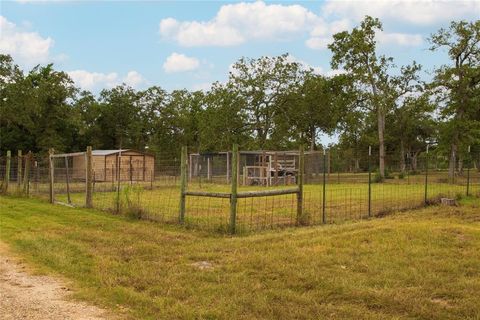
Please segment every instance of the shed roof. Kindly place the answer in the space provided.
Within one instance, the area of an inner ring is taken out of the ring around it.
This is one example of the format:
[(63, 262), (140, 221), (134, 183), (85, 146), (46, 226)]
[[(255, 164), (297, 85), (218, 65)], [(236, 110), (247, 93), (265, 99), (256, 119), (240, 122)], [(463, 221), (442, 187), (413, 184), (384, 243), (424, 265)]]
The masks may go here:
[(92, 150), (92, 155), (96, 156), (101, 156), (115, 154), (122, 152), (130, 151), (130, 149), (118, 149), (116, 150)]
[(140, 151), (133, 149), (118, 149), (114, 150), (92, 150), (92, 155), (95, 156), (104, 156), (118, 154), (121, 152), (134, 152), (139, 153), (143, 155), (149, 156), (153, 156), (153, 154), (146, 152)]

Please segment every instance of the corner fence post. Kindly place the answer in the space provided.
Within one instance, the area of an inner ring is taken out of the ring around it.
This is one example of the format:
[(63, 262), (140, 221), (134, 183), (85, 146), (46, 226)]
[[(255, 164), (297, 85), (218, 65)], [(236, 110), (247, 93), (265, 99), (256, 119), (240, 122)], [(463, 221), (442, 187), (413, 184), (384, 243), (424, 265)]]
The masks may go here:
[(424, 203), (425, 207), (427, 205), (428, 191), (428, 169), (429, 151), (429, 145), (427, 145), (426, 151), (425, 168), (425, 181), (424, 198)]
[(467, 198), (470, 194), (470, 175), (471, 159), (470, 150), (470, 146), (468, 146), (468, 158), (467, 175), (467, 179), (466, 194)]
[(236, 226), (237, 204), (237, 197), (238, 175), (238, 143), (233, 145), (232, 153), (231, 184), (230, 208), (230, 213), (229, 230), (231, 234), (236, 234)]
[(323, 149), (323, 179), (322, 202), (322, 223), (325, 224), (326, 222), (326, 167), (327, 169), (326, 161), (327, 157), (326, 156), (326, 149)]
[(11, 157), (11, 152), (9, 149), (7, 152), (6, 158), (5, 177), (3, 187), (3, 192), (7, 194), (8, 190), (10, 179), (10, 175)]
[(91, 146), (87, 146), (86, 155), (86, 207), (88, 208), (92, 208), (93, 206), (93, 176), (92, 155), (92, 148)]
[(49, 150), (48, 160), (49, 164), (49, 199), (50, 203), (54, 204), (54, 167), (53, 158), (54, 150), (55, 149), (51, 148)]
[(30, 174), (30, 169), (32, 158), (32, 153), (33, 152), (29, 151), (26, 156), (25, 161), (25, 166), (23, 182), (23, 193), (27, 196), (29, 196), (29, 192)]
[(18, 150), (17, 153), (17, 188), (19, 192), (20, 190), (20, 189), (22, 185), (22, 173), (23, 161), (22, 150)]
[(181, 155), (180, 176), (180, 195), (179, 216), (179, 223), (182, 224), (184, 223), (186, 204), (185, 206), (186, 199), (186, 195), (185, 195), (187, 183), (186, 180), (187, 162), (186, 164), (187, 158), (187, 147), (183, 146), (181, 150)]
[(297, 225), (305, 224), (303, 213), (303, 196), (304, 174), (304, 165), (305, 161), (304, 156), (304, 147), (305, 146), (301, 145), (299, 151), (299, 161), (298, 182), (297, 204)]
[(371, 217), (371, 146), (369, 146), (368, 157), (368, 217)]

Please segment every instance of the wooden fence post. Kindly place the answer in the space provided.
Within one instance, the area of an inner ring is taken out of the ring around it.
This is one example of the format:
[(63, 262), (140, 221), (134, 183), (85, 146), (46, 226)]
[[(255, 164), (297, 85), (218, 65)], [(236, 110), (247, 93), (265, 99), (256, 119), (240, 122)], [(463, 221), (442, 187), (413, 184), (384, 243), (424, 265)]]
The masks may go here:
[(86, 157), (86, 207), (88, 208), (92, 208), (93, 206), (93, 184), (92, 182), (93, 178), (92, 157), (92, 148), (91, 146), (87, 146)]
[(17, 187), (18, 191), (20, 191), (22, 184), (22, 171), (23, 163), (22, 150), (18, 150), (17, 153)]
[(55, 149), (51, 148), (49, 150), (48, 160), (49, 164), (49, 199), (50, 203), (54, 204), (54, 165), (53, 158), (54, 150)]
[(28, 196), (29, 196), (29, 191), (30, 173), (30, 169), (32, 158), (32, 153), (33, 152), (29, 151), (26, 156), (25, 162), (25, 166), (23, 182), (23, 193)]
[(10, 175), (11, 157), (11, 152), (9, 149), (7, 152), (6, 160), (5, 175), (3, 187), (3, 192), (7, 194), (8, 190), (10, 179)]
[(299, 160), (298, 181), (297, 206), (297, 225), (300, 225), (305, 224), (303, 213), (303, 195), (304, 173), (304, 147), (305, 146), (301, 145), (299, 151)]
[(68, 204), (71, 204), (70, 187), (70, 176), (69, 169), (68, 158), (66, 157), (64, 158), (65, 162), (65, 165), (66, 181), (67, 200)]
[(232, 163), (231, 176), (232, 174), (231, 183), (230, 209), (230, 222), (229, 227), (231, 235), (236, 233), (236, 226), (237, 204), (237, 197), (238, 175), (238, 144), (234, 144), (232, 154)]
[(326, 150), (324, 147), (323, 152), (323, 176), (322, 195), (322, 223), (325, 224), (326, 222), (326, 181), (327, 159)]
[(182, 224), (184, 223), (186, 206), (186, 193), (185, 195), (187, 184), (187, 180), (186, 182), (187, 176), (187, 147), (183, 146), (181, 150), (181, 157), (180, 180), (180, 195), (179, 218), (179, 223)]

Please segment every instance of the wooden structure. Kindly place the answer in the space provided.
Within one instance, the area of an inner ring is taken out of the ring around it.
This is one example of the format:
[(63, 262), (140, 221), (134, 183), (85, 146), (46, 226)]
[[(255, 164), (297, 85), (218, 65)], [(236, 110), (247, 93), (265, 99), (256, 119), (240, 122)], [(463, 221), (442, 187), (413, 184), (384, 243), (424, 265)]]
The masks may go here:
[[(238, 155), (237, 175), (241, 184), (246, 185), (253, 185), (272, 186), (279, 185), (296, 184), (296, 178), (298, 174), (299, 164), (299, 151), (240, 151)], [(228, 184), (232, 175), (232, 164), (233, 158), (231, 152), (219, 152), (215, 153), (193, 153), (189, 155), (189, 171), (188, 175), (190, 180), (204, 177), (206, 181), (214, 181), (219, 182), (225, 179)]]
[[(130, 149), (123, 149), (121, 150), (92, 150), (92, 161), (93, 179), (98, 182), (126, 181), (150, 181), (153, 177), (154, 173), (155, 159), (154, 155)], [(86, 161), (85, 153), (70, 154), (72, 160), (71, 171), (71, 175), (74, 180), (81, 180), (85, 179)], [(66, 153), (67, 157), (70, 155)]]

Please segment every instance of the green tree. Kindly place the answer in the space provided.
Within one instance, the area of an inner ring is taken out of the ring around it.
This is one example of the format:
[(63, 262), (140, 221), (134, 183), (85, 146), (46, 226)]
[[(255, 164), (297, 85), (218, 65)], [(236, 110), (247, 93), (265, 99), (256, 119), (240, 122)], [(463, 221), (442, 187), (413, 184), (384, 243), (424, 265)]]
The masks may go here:
[(229, 89), (236, 91), (238, 95), (242, 97), (244, 104), (243, 108), (246, 114), (246, 123), (252, 135), (255, 139), (257, 143), (257, 147), (262, 149), (268, 147), (267, 143), (275, 128), (275, 122), (274, 120), (288, 100), (288, 93), (295, 89), (303, 80), (303, 75), (299, 63), (289, 61), (288, 53), (277, 57), (262, 57), (258, 59), (250, 59), (242, 58), (234, 64), (230, 73), (227, 85)]
[(449, 29), (441, 29), (430, 37), (431, 51), (437, 51), (443, 49), (447, 50), (451, 63), (440, 67), (435, 72), (435, 76), (432, 86), (441, 110), (441, 114), (446, 121), (441, 134), (450, 145), (449, 168), (449, 177), (453, 180), (458, 155), (461, 147), (465, 149), (466, 145), (477, 142), (480, 135), (479, 108), (480, 62), (480, 19), (473, 22), (451, 22)]
[(413, 83), (418, 79), (417, 71), (421, 68), (415, 62), (410, 66), (402, 67), (399, 75), (391, 75), (394, 66), (392, 58), (377, 54), (375, 36), (377, 31), (382, 31), (382, 23), (377, 19), (366, 16), (359, 27), (355, 28), (350, 32), (346, 31), (335, 34), (333, 43), (328, 46), (333, 54), (331, 64), (334, 69), (342, 68), (352, 76), (353, 80), (350, 90), (355, 92), (363, 103), (364, 109), (376, 115), (378, 136), (379, 158), (379, 169), (381, 177), (385, 177), (385, 138), (386, 116), (400, 98), (408, 92), (414, 89)]

